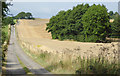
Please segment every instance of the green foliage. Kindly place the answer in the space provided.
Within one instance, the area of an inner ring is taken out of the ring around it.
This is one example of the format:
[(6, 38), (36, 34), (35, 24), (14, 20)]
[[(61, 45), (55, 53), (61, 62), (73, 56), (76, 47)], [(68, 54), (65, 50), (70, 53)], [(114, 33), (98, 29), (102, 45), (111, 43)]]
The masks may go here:
[(11, 24), (12, 25), (14, 25), (15, 24), (14, 19), (13, 17), (7, 17), (3, 19), (3, 26)]
[[(105, 39), (108, 35), (108, 34), (110, 31), (109, 18), (109, 14), (108, 16), (107, 10), (104, 6), (98, 5), (92, 5), (88, 10), (83, 16), (82, 19), (83, 26), (84, 30), (83, 28), (83, 33), (85, 36), (85, 41), (94, 42), (98, 41), (96, 40), (105, 41)], [(95, 39), (96, 38), (98, 39)]]
[(2, 44), (6, 41), (8, 41), (8, 37), (9, 39), (8, 34), (8, 29), (9, 31), (8, 26), (4, 26), (6, 27), (2, 28), (2, 38), (1, 36), (2, 40)]
[[(8, 32), (9, 28), (8, 30), (8, 24), (13, 23), (12, 22), (12, 19), (10, 17), (6, 17), (9, 11), (9, 10), (8, 6), (12, 6), (11, 5), (10, 3), (2, 2), (2, 31), (1, 29), (2, 33), (2, 38), (1, 36), (2, 40), (2, 59), (4, 63), (5, 59), (5, 52), (7, 49), (7, 45), (9, 41), (9, 37)], [(5, 41), (7, 42), (5, 43), (7, 44), (3, 45)], [(11, 23), (9, 23), (9, 22), (10, 22)]]
[(100, 38), (98, 36), (94, 35), (90, 35), (89, 37), (85, 38), (85, 41), (88, 42), (95, 42), (100, 41)]
[[(70, 9), (66, 11), (60, 11), (57, 15), (52, 17), (50, 20), (50, 21), (47, 25), (46, 31), (47, 29), (49, 33), (50, 31), (52, 35), (53, 40), (54, 39), (64, 40), (67, 39), (85, 42), (85, 41), (90, 42), (95, 42), (99, 40), (101, 41), (105, 41), (105, 38), (109, 35), (107, 34), (111, 31), (109, 27), (110, 27), (109, 22), (109, 13), (108, 15), (107, 10), (105, 6), (104, 5), (100, 6), (102, 5), (95, 5), (95, 4), (91, 6), (90, 6), (87, 4), (80, 4), (82, 5), (77, 5), (75, 8), (74, 6), (72, 10)], [(95, 38), (97, 39), (94, 39)]]
[[(1, 36), (2, 40), (2, 44), (5, 42), (3, 41), (7, 41), (8, 43), (9, 39), (8, 32), (9, 28), (8, 30), (8, 24), (13, 24), (14, 22), (13, 23), (13, 18), (11, 17), (6, 17), (7, 13), (8, 15), (9, 10), (8, 6), (12, 6), (11, 5), (10, 3), (2, 2), (2, 31), (1, 29), (2, 33), (2, 38)], [(5, 47), (5, 49), (6, 49), (6, 48)]]
[(33, 18), (31, 13), (29, 12), (28, 11), (25, 15), (27, 19), (32, 19)]
[(87, 4), (85, 5), (81, 4), (83, 5), (79, 5), (75, 7), (71, 10), (71, 9), (67, 11), (60, 11), (57, 15), (52, 17), (50, 20), (50, 21), (47, 25), (46, 31), (47, 29), (49, 33), (50, 31), (52, 34), (52, 38), (55, 39), (63, 40), (66, 39), (70, 39), (77, 40), (77, 36), (79, 36), (81, 31), (83, 30), (82, 27), (81, 19), (83, 14), (86, 12), (89, 7), (89, 5)]
[(113, 19), (117, 18), (119, 14), (117, 13), (119, 12), (116, 12), (111, 15), (110, 16), (110, 12), (109, 11), (110, 18)]
[(12, 6), (11, 5), (10, 3), (2, 2), (2, 16), (4, 17), (8, 14), (9, 10), (8, 6)]
[(118, 12), (113, 13), (112, 11), (109, 12), (110, 18), (110, 19), (114, 19), (114, 21), (110, 23), (111, 27), (111, 30), (109, 36), (111, 38), (120, 38), (120, 22), (119, 24), (120, 20), (120, 14), (119, 16)]
[(114, 15), (113, 11), (110, 11), (109, 13), (111, 20), (113, 15)]
[(113, 16), (117, 16), (114, 18), (114, 22), (112, 24), (111, 22), (111, 27), (112, 31), (111, 32), (110, 37), (115, 38), (120, 38), (120, 22), (119, 24), (120, 20), (120, 15), (119, 14), (117, 14)]
[[(18, 55), (17, 58), (19, 62), (23, 68), (27, 75), (32, 76), (35, 76), (33, 74), (27, 67), (21, 60)], [(29, 74), (30, 74), (31, 75), (29, 75)]]
[(34, 19), (31, 13), (30, 12), (24, 13), (26, 12), (21, 12), (14, 17), (17, 19)]
[[(9, 12), (9, 8), (8, 7), (13, 5), (10, 3), (2, 2), (2, 26), (5, 25), (6, 25), (6, 22), (7, 24), (10, 20), (7, 22), (6, 18), (6, 17)], [(5, 22), (5, 20), (6, 20), (6, 21)]]
[(77, 41), (84, 42), (85, 40), (85, 36), (83, 35), (77, 35), (76, 39)]
[(25, 19), (26, 13), (25, 12), (21, 12), (14, 18), (21, 19)]
[(106, 60), (103, 58), (93, 58), (85, 60), (86, 59), (82, 59), (78, 58), (80, 59), (79, 63), (80, 61), (80, 67), (77, 71), (76, 69), (76, 74), (118, 74), (119, 76), (120, 72), (120, 64), (118, 63), (111, 62), (113, 63), (111, 63)]

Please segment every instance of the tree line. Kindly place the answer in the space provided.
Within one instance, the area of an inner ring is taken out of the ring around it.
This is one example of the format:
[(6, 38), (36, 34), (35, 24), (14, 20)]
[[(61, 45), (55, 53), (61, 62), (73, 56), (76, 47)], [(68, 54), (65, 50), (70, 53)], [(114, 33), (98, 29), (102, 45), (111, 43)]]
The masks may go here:
[[(26, 12), (21, 12), (19, 13), (15, 16), (11, 17), (9, 16), (5, 16), (3, 19), (3, 25), (8, 25), (9, 24), (14, 25), (15, 24), (14, 19), (33, 19), (34, 21), (34, 18), (30, 12), (24, 13)], [(5, 15), (4, 12), (3, 14)]]
[(24, 13), (26, 12), (21, 12), (14, 17), (16, 19), (34, 19), (34, 18), (30, 12)]
[(109, 14), (107, 12), (107, 8), (103, 5), (99, 5), (101, 4), (97, 5), (93, 4), (92, 6), (89, 6), (89, 4), (82, 4), (78, 5), (72, 9), (70, 9), (66, 11), (60, 11), (57, 15), (52, 17), (47, 25), (46, 31), (47, 29), (49, 33), (50, 31), (52, 35), (53, 40), (54, 39), (64, 40), (67, 39), (84, 42), (93, 42), (102, 41), (106, 41), (106, 37), (108, 36), (110, 31), (111, 31), (109, 20)]

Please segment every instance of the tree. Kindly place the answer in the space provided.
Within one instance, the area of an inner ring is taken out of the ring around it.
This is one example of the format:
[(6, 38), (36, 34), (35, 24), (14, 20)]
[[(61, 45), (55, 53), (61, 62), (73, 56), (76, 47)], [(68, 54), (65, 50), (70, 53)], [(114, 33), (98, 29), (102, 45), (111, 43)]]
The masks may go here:
[(6, 26), (4, 25), (4, 21), (9, 12), (9, 10), (8, 6), (12, 6), (12, 4), (10, 3), (8, 3), (0, 1), (2, 5), (2, 26)]
[(89, 5), (87, 4), (83, 5), (84, 4), (78, 5), (75, 7), (74, 6), (72, 10), (70, 9), (66, 11), (60, 11), (57, 15), (52, 17), (50, 20), (50, 21), (47, 25), (46, 31), (47, 29), (49, 33), (50, 31), (52, 34), (52, 38), (54, 39), (58, 39), (62, 40), (67, 39), (71, 39), (75, 40), (77, 39), (79, 35), (82, 30), (82, 26), (81, 21), (82, 15), (86, 12), (89, 7)]
[(26, 15), (26, 13), (24, 12), (20, 12), (16, 17), (19, 19), (25, 19)]
[(4, 25), (10, 25), (8, 24), (14, 25), (15, 24), (14, 21), (13, 17), (6, 17), (5, 19), (4, 17), (3, 24)]
[(113, 19), (118, 18), (119, 15), (118, 12), (116, 12), (110, 17)]
[(2, 16), (5, 17), (9, 10), (8, 7), (9, 4), (8, 4), (4, 2), (2, 2)]
[(110, 37), (115, 38), (120, 38), (120, 15), (118, 14), (114, 15), (117, 17), (114, 18), (114, 22), (112, 23), (111, 24), (111, 29), (112, 29)]
[(109, 14), (111, 16), (114, 14), (113, 11), (110, 11)]
[(26, 13), (26, 18), (28, 19), (32, 19), (33, 18), (31, 13), (29, 12)]
[(105, 41), (105, 40), (108, 35), (110, 31), (109, 18), (109, 14), (108, 16), (107, 9), (103, 6), (99, 5), (95, 5), (95, 4), (91, 6), (86, 12), (83, 16), (82, 19), (83, 26), (84, 30), (83, 28), (83, 33), (85, 37), (85, 41), (87, 41), (91, 42), (92, 40), (92, 42), (101, 41)]
[(110, 11), (109, 14), (111, 20), (114, 14), (113, 11)]
[(115, 11), (114, 15), (118, 15), (120, 13), (116, 12)]
[(34, 19), (31, 13), (30, 12), (24, 13), (26, 12), (21, 12), (14, 17), (17, 19)]
[(15, 24), (13, 21), (13, 17), (8, 17), (7, 15), (9, 14), (9, 10), (8, 6), (12, 6), (12, 4), (10, 3), (2, 2), (2, 27), (7, 26), (9, 24)]
[(66, 11), (60, 11), (57, 15), (52, 17), (47, 25), (46, 31), (47, 29), (49, 33), (50, 31), (52, 35), (53, 40), (54, 39), (57, 39), (61, 40), (70, 39), (78, 41), (80, 41), (85, 42), (83, 41), (92, 42), (101, 41), (105, 41), (105, 39), (108, 35), (108, 34), (111, 30), (110, 31), (109, 18), (109, 13), (108, 15), (107, 10), (105, 6), (104, 5), (100, 6), (102, 5), (95, 5), (95, 4), (91, 6), (89, 6), (89, 4), (82, 4), (78, 5), (72, 9), (70, 9)]

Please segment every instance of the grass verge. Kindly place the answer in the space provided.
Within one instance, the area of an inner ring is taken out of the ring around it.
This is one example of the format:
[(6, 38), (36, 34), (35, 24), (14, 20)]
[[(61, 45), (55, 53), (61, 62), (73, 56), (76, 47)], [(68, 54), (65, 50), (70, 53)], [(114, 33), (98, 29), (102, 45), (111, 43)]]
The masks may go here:
[(19, 62), (28, 76), (35, 76), (25, 65), (20, 59), (17, 55), (17, 58)]
[(6, 74), (6, 62), (7, 56), (6, 58), (8, 46), (10, 37), (10, 30), (11, 32), (10, 28), (11, 29), (9, 25), (5, 25), (7, 26), (3, 26), (2, 29), (2, 73), (5, 74)]
[(102, 57), (94, 58), (85, 59), (85, 58), (78, 57), (74, 60), (70, 60), (72, 59), (68, 56), (67, 57), (60, 60), (58, 56), (56, 55), (50, 54), (52, 53), (42, 52), (38, 55), (36, 53), (36, 55), (31, 52), (30, 51), (30, 50), (23, 48), (25, 53), (27, 53), (27, 55), (28, 55), (35, 61), (41, 65), (47, 70), (50, 72), (57, 74), (118, 74), (119, 76), (120, 72), (120, 63), (111, 62), (113, 63), (111, 63), (106, 60), (103, 58)]

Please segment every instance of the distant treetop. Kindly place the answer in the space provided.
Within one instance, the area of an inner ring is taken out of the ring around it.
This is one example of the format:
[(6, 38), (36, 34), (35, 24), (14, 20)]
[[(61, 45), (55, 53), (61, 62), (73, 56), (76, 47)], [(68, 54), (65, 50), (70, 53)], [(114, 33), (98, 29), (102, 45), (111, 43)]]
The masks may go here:
[(30, 12), (24, 13), (26, 12), (21, 12), (14, 17), (17, 19), (34, 19), (31, 13)]

